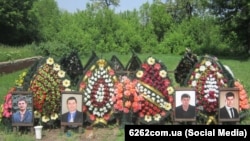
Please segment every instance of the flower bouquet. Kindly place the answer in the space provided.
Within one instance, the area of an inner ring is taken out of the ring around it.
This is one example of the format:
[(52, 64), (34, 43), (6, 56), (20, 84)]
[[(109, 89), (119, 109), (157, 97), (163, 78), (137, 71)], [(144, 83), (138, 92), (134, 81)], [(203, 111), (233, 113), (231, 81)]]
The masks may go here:
[(113, 99), (114, 103), (114, 113), (122, 126), (125, 124), (135, 124), (138, 111), (141, 110), (141, 103), (143, 99), (141, 94), (140, 96), (138, 92), (137, 91), (136, 86), (138, 82), (137, 79), (132, 80), (127, 76), (123, 76), (120, 81), (115, 84), (115, 94), (112, 99)]
[(65, 71), (69, 77), (71, 81), (71, 86), (76, 86), (79, 80), (79, 76), (82, 75), (83, 69), (83, 67), (80, 59), (76, 51), (72, 51), (68, 56), (64, 56), (60, 61), (61, 67), (62, 65), (63, 70), (65, 70)]
[(246, 88), (245, 90), (244, 86), (240, 80), (235, 80), (234, 84), (234, 88), (235, 87), (239, 89), (239, 106), (240, 116), (240, 120), (242, 120), (247, 117), (248, 117), (250, 113), (249, 109), (250, 111), (250, 104), (249, 100), (250, 100), (247, 93)]
[(15, 80), (15, 83), (16, 87), (23, 87), (24, 79), (27, 73), (25, 70), (24, 72), (22, 72), (19, 76), (19, 78)]
[(192, 53), (190, 49), (186, 49), (186, 51), (183, 57), (180, 61), (175, 70), (174, 75), (176, 82), (180, 84), (180, 86), (183, 86), (186, 78), (189, 72), (194, 66), (197, 63), (198, 59), (197, 55)]
[(6, 96), (4, 98), (4, 104), (1, 104), (0, 109), (0, 122), (4, 124), (3, 125), (7, 126), (9, 129), (10, 131), (11, 127), (11, 123), (12, 111), (12, 94), (15, 90), (16, 92), (16, 87), (12, 87), (8, 92)]
[(199, 62), (196, 63), (193, 69), (189, 75), (186, 80), (186, 85), (189, 87), (195, 88), (196, 92), (196, 104), (198, 112), (197, 114), (198, 116), (198, 122), (209, 124), (214, 123), (212, 124), (217, 124), (217, 120), (219, 101), (218, 102), (219, 96), (219, 88), (227, 87), (231, 87), (230, 86), (229, 82), (231, 81), (229, 76), (223, 74), (225, 74), (225, 70), (218, 60), (217, 58), (207, 55), (205, 55), (205, 56), (201, 58)]
[[(34, 96), (33, 95), (33, 100), (34, 112), (35, 118), (39, 118), (39, 121), (42, 120), (42, 124), (51, 126), (54, 124), (55, 118), (57, 118), (60, 113), (61, 109), (61, 92), (66, 90), (69, 89), (70, 85), (70, 80), (66, 78), (66, 74), (65, 71), (61, 70), (60, 65), (54, 62), (54, 59), (50, 57), (43, 59), (42, 61), (42, 65), (38, 68), (36, 73), (34, 74), (32, 79), (30, 83), (29, 91), (32, 91)], [(44, 59), (45, 61), (43, 64)]]
[(138, 92), (143, 98), (141, 102), (141, 108), (138, 112), (139, 116), (139, 122), (143, 124), (158, 124), (160, 123), (169, 116), (172, 112), (171, 113), (173, 102), (173, 97), (174, 89), (171, 85), (171, 81), (166, 70), (166, 67), (158, 60), (152, 57), (148, 57), (142, 64), (140, 69), (136, 71), (136, 79), (138, 79), (138, 82), (136, 86)]
[(114, 90), (114, 86), (116, 81), (117, 83), (117, 78), (114, 71), (110, 66), (107, 61), (103, 59), (98, 59), (94, 64), (90, 65), (90, 67), (83, 78), (80, 82), (79, 87), (79, 91), (84, 93), (83, 94), (83, 110), (87, 115), (87, 121), (94, 125), (102, 124), (106, 125), (111, 119), (113, 112), (113, 104), (112, 97), (115, 95)]

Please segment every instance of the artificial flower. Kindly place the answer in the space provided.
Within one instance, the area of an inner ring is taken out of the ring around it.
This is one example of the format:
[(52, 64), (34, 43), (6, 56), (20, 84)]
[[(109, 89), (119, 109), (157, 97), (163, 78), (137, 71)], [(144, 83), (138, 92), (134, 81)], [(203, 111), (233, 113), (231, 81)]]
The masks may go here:
[(53, 70), (58, 71), (60, 70), (60, 65), (58, 64), (54, 64), (53, 66)]
[(171, 86), (170, 85), (167, 89), (169, 95), (172, 95), (174, 92), (174, 88)]
[(137, 71), (136, 74), (137, 79), (138, 78), (141, 78), (143, 75), (143, 71), (139, 70), (141, 71)]
[(53, 117), (56, 112), (58, 114), (61, 109), (61, 92), (66, 90), (66, 88), (70, 89), (70, 82), (66, 77), (65, 71), (61, 70), (60, 65), (54, 62), (54, 60), (51, 56), (47, 58), (43, 58), (45, 59), (40, 61), (42, 61), (42, 65), (38, 68), (37, 73), (34, 74), (30, 83), (29, 90), (32, 91), (33, 95), (33, 104), (35, 113), (35, 115), (41, 114), (39, 115), (43, 118), (42, 122), (47, 125), (47, 121), (51, 119), (48, 117)]
[(202, 64), (199, 68), (200, 73), (201, 72), (205, 71), (206, 67), (203, 65)]
[[(197, 83), (197, 81), (193, 80), (195, 81), (192, 81), (191, 85), (192, 87), (196, 87)], [(192, 76), (191, 79), (193, 78)]]
[(147, 60), (147, 62), (150, 66), (151, 65), (155, 64), (155, 59), (153, 57), (149, 57)]
[(206, 67), (208, 67), (212, 64), (211, 61), (206, 61), (205, 64)]
[(63, 81), (63, 86), (65, 87), (69, 87), (70, 85), (70, 80), (66, 79), (64, 80)]
[(51, 119), (54, 120), (58, 119), (58, 114), (57, 113), (53, 113), (52, 115), (51, 113)]
[(137, 80), (132, 80), (126, 76), (123, 76), (120, 81), (115, 84), (115, 91), (116, 95), (113, 96), (114, 106), (115, 110), (126, 113), (133, 112), (131, 113), (136, 113), (141, 107), (140, 103), (142, 98), (137, 92), (136, 88), (137, 82)]
[(105, 114), (103, 117), (104, 120), (108, 121), (110, 118), (110, 114)]
[[(148, 122), (152, 121), (152, 116), (148, 115), (144, 115), (146, 116), (144, 117), (146, 122)], [(159, 120), (158, 118), (157, 120)]]
[(191, 71), (189, 77), (188, 75), (187, 80), (186, 82), (189, 87), (191, 87), (195, 88), (196, 94), (196, 99), (198, 112), (207, 115), (211, 116), (211, 115), (215, 116), (217, 112), (218, 106), (219, 92), (219, 88), (226, 87), (228, 87), (227, 82), (228, 82), (227, 77), (224, 76), (224, 73), (221, 66), (217, 59), (213, 57), (206, 55), (198, 62), (194, 65), (193, 71)]
[(50, 57), (46, 60), (46, 62), (49, 66), (50, 65), (54, 64), (54, 59)]
[(42, 122), (46, 123), (51, 120), (50, 119), (48, 116), (47, 116), (42, 116)]
[(16, 80), (15, 81), (16, 86), (20, 86), (19, 87), (23, 86), (25, 76), (27, 75), (27, 72), (25, 71), (20, 74), (18, 79)]
[(12, 93), (17, 90), (15, 89), (17, 88), (13, 87), (11, 88), (10, 89), (4, 98), (4, 103), (2, 107), (1, 105), (2, 112), (2, 116), (3, 118), (7, 118), (7, 119), (11, 117), (12, 115)]
[(60, 64), (62, 69), (64, 70), (71, 81), (71, 85), (74, 86), (76, 86), (78, 83), (79, 79), (77, 79), (78, 77), (82, 75), (83, 69), (83, 68), (82, 64), (81, 59), (78, 54), (80, 52), (74, 51), (73, 51), (68, 54), (63, 56), (60, 60)]
[(171, 103), (165, 102), (161, 103), (160, 102), (160, 107), (161, 107), (168, 111), (172, 109), (172, 107)]
[(64, 78), (65, 76), (65, 71), (61, 70), (58, 71), (58, 75), (60, 78)]
[[(185, 53), (177, 66), (174, 72), (174, 75), (176, 82), (180, 84), (180, 86), (183, 86), (188, 75), (190, 71), (194, 66), (198, 60), (197, 55), (193, 53), (192, 52), (190, 49), (186, 48)], [(197, 69), (193, 70), (196, 72), (199, 70)]]
[(11, 118), (12, 114), (12, 112), (4, 111), (3, 113), (3, 117), (7, 118)]
[(97, 121), (94, 120), (101, 119), (110, 119), (106, 117), (110, 114), (111, 114), (114, 102), (112, 98), (115, 94), (114, 91), (114, 85), (117, 80), (113, 69), (108, 65), (107, 61), (103, 59), (100, 59), (95, 62), (85, 74), (82, 81), (80, 82), (79, 91), (83, 92), (83, 103), (88, 114), (89, 119), (96, 124), (98, 124), (99, 120)]
[(95, 121), (96, 120), (96, 116), (92, 114), (89, 115), (90, 119), (90, 120)]
[(165, 70), (161, 70), (159, 73), (162, 78), (165, 78), (167, 76), (167, 72)]
[[(137, 71), (136, 76), (137, 79), (139, 80), (136, 86), (137, 91), (142, 97), (143, 98), (140, 103), (141, 103), (141, 108), (138, 112), (141, 122), (147, 123), (148, 124), (161, 121), (161, 120), (165, 118), (165, 116), (156, 116), (157, 115), (161, 113), (170, 113), (172, 108), (173, 100), (172, 96), (169, 96), (174, 93), (174, 89), (171, 85), (171, 81), (168, 76), (168, 74), (166, 70), (166, 67), (158, 60), (153, 57), (149, 57), (141, 64), (141, 69)], [(153, 118), (155, 115), (157, 118)], [(170, 114), (166, 114), (164, 115), (168, 115)]]
[(159, 114), (157, 114), (153, 116), (154, 120), (159, 121), (161, 119), (161, 115)]
[(41, 113), (37, 111), (34, 111), (34, 118), (40, 118), (41, 117)]
[(234, 87), (235, 87), (239, 89), (239, 107), (241, 112), (248, 110), (250, 110), (250, 103), (249, 101), (247, 92), (244, 87), (241, 81), (240, 80), (236, 80), (234, 83)]

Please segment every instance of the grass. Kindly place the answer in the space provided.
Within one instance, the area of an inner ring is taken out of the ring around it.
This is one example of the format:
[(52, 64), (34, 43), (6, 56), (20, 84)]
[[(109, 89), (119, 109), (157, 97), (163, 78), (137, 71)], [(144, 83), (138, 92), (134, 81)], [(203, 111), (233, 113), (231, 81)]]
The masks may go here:
[(0, 102), (3, 103), (4, 101), (4, 97), (10, 89), (11, 88), (15, 86), (15, 80), (19, 78), (19, 76), (22, 72), (28, 70), (26, 69), (22, 69), (24, 70), (20, 70), (16, 72), (8, 74), (0, 74), (0, 93), (1, 91), (0, 96)]
[(0, 51), (1, 49), (0, 56), (0, 62), (7, 61), (13, 61), (17, 59), (28, 58), (26, 57), (31, 57), (35, 56), (35, 52), (33, 46), (31, 45), (27, 45), (23, 47), (11, 47), (3, 45), (0, 45)]
[(23, 136), (12, 134), (14, 133), (11, 133), (7, 134), (1, 135), (1, 139), (5, 141), (14, 141), (18, 139), (18, 141), (34, 141), (34, 138), (31, 138), (30, 135), (21, 135)]
[(224, 59), (222, 59), (221, 62), (225, 65), (229, 66), (234, 74), (235, 78), (235, 79), (239, 79), (244, 85), (244, 86), (248, 92), (248, 96), (249, 95), (250, 89), (250, 80), (249, 82), (250, 76), (250, 72), (249, 74), (250, 66), (250, 60), (243, 60), (245, 61), (240, 60)]

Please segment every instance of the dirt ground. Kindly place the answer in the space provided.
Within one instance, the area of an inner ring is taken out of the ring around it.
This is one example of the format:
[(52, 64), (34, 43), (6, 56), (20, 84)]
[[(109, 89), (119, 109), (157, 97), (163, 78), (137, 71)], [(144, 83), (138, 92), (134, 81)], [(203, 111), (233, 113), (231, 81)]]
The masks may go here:
[(117, 126), (108, 126), (106, 127), (94, 127), (90, 128), (86, 127), (80, 127), (77, 129), (64, 130), (64, 128), (48, 129), (43, 129), (42, 132), (42, 138), (40, 139), (36, 139), (36, 135), (35, 131), (33, 127), (29, 128), (24, 127), (26, 128), (25, 132), (21, 132), (21, 130), (18, 131), (15, 127), (11, 134), (6, 133), (4, 132), (0, 132), (0, 141), (10, 141), (14, 140), (25, 141), (23, 140), (32, 141), (123, 141), (125, 140), (124, 129), (122, 129)]
[[(101, 127), (103, 128), (97, 127), (93, 127), (92, 129), (80, 128), (80, 130), (72, 130), (64, 131), (61, 129), (56, 129), (46, 130), (42, 132), (42, 139), (39, 140), (44, 141), (123, 141), (124, 139), (123, 129), (119, 129), (118, 127)], [(34, 139), (35, 137), (35, 131), (34, 134)]]

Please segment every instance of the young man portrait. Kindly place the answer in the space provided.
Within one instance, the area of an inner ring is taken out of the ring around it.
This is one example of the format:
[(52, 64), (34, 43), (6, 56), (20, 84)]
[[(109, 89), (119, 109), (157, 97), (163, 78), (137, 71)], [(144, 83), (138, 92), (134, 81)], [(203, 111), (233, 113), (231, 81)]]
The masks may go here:
[(221, 107), (219, 112), (220, 118), (225, 119), (230, 119), (239, 118), (239, 114), (237, 109), (234, 107), (235, 101), (236, 100), (235, 96), (233, 92), (227, 92), (225, 95), (225, 104), (222, 108)]
[(17, 102), (18, 107), (18, 111), (15, 112), (12, 116), (12, 122), (15, 123), (32, 123), (33, 119), (32, 111), (31, 111), (27, 109), (28, 103), (25, 97), (23, 96), (19, 97), (19, 98)]
[(180, 98), (181, 104), (182, 105), (177, 106), (175, 109), (175, 118), (184, 118), (182, 119), (191, 118), (195, 118), (196, 114), (195, 110), (195, 106), (190, 104), (190, 100), (191, 98), (189, 94), (185, 93), (181, 95), (181, 100)]
[(62, 114), (61, 122), (76, 123), (82, 123), (83, 121), (83, 113), (81, 111), (77, 110), (77, 99), (75, 97), (71, 96), (66, 100), (66, 106), (68, 111), (66, 113)]

